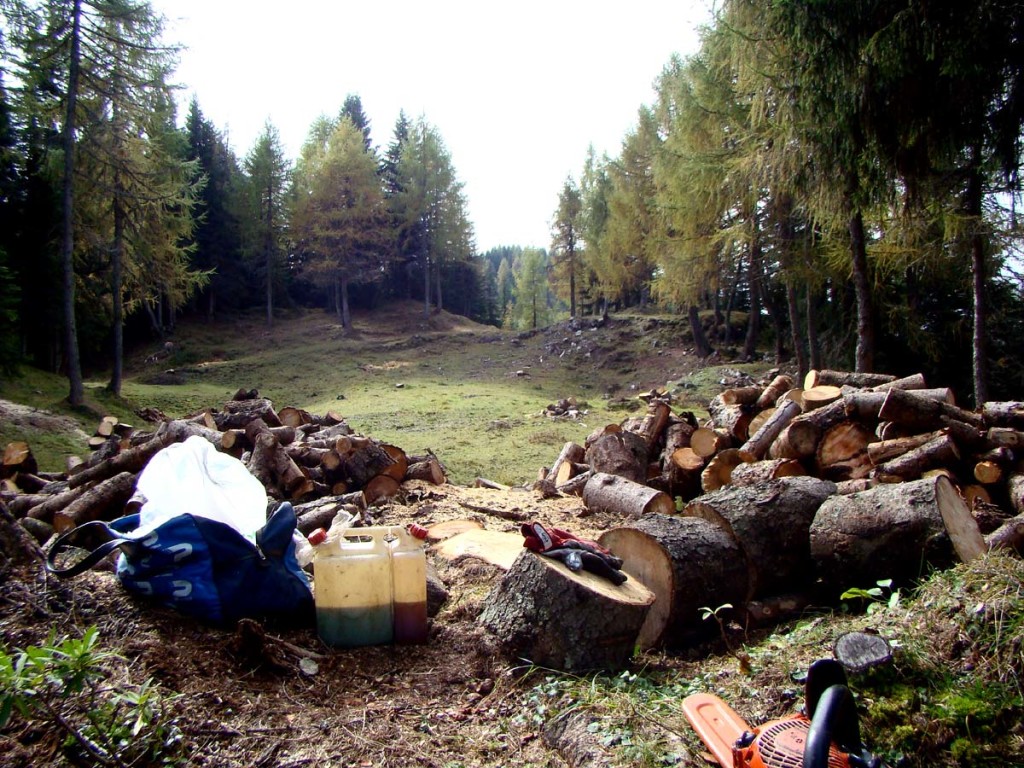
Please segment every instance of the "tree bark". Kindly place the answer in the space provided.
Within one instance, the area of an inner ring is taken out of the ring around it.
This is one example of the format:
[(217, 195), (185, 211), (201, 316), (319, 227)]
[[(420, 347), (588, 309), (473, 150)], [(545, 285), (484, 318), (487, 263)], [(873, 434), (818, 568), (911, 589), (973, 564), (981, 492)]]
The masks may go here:
[(720, 527), (701, 518), (654, 514), (641, 519), (629, 527), (613, 528), (601, 534), (598, 542), (623, 560), (623, 570), (651, 590), (656, 598), (637, 637), (637, 645), (643, 649), (680, 645), (715, 628), (701, 618), (701, 607), (716, 608), (726, 603), (738, 606), (743, 603), (748, 592), (748, 573), (741, 549), (735, 540)]
[(822, 504), (811, 526), (809, 536), (811, 551), (819, 575), (832, 587), (838, 589), (873, 585), (877, 580), (889, 578), (904, 583), (925, 575), (927, 567), (946, 568), (960, 561), (968, 561), (985, 552), (985, 544), (968, 507), (947, 477), (937, 477), (896, 484), (882, 484), (861, 493), (831, 497)]
[(857, 308), (857, 339), (855, 355), (855, 371), (861, 373), (872, 372), (874, 363), (875, 341), (873, 314), (873, 305), (862, 211), (858, 208), (852, 214), (849, 221), (852, 275)]
[(707, 358), (713, 351), (704, 332), (703, 327), (700, 321), (698, 308), (695, 304), (691, 304), (688, 310), (688, 318), (691, 332), (694, 342), (696, 354), (700, 358)]
[(747, 600), (780, 592), (798, 590), (809, 584), (812, 577), (808, 533), (819, 507), (837, 490), (834, 483), (810, 477), (788, 477), (769, 481), (756, 486), (724, 489), (699, 497), (684, 508), (682, 515), (702, 518), (719, 526), (734, 538), (743, 552), (749, 576)]
[(65, 360), (69, 382), (69, 403), (76, 408), (84, 403), (84, 385), (81, 368), (75, 313), (74, 234), (74, 209), (73, 193), (75, 168), (76, 116), (80, 74), (82, 0), (72, 0), (71, 16), (70, 49), (65, 118), (62, 135), (63, 151), (62, 208), (62, 245), (61, 249), (62, 299), (64, 323)]
[(606, 473), (620, 476), (641, 484), (646, 482), (648, 457), (647, 446), (642, 437), (632, 432), (624, 432), (606, 434), (595, 441), (586, 451), (586, 461), (595, 473)]
[(637, 637), (655, 597), (638, 579), (630, 578), (620, 586), (587, 571), (573, 572), (561, 563), (524, 548), (502, 579), (488, 595), (479, 619), (482, 625), (493, 634), (504, 653), (512, 658), (525, 659), (539, 666), (570, 672), (601, 669), (618, 670), (627, 665), (634, 652)]
[(626, 517), (638, 518), (651, 513), (671, 514), (675, 512), (675, 504), (671, 497), (665, 493), (641, 483), (632, 481), (618, 475), (595, 472), (588, 481), (583, 492), (584, 505), (593, 513), (606, 512)]
[(61, 533), (91, 520), (102, 519), (112, 519), (121, 515), (125, 504), (131, 497), (135, 489), (136, 473), (125, 471), (101, 482), (84, 493), (63, 509), (54, 513), (53, 524), (56, 532)]

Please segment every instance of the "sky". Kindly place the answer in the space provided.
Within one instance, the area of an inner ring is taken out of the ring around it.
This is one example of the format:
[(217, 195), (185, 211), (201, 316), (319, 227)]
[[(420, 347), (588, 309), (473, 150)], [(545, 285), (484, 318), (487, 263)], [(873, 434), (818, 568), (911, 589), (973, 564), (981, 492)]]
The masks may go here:
[(698, 26), (709, 21), (709, 0), (633, 0), (628, 3), (603, 0), (523, 0), (513, 3), (462, 0), (150, 0), (167, 19), (165, 41), (183, 46), (175, 79), (182, 87), (179, 122), (183, 122), (187, 104), (194, 94), (205, 118), (224, 133), (240, 161), (252, 147), (268, 120), (278, 129), (287, 156), (294, 161), (313, 121), (320, 115), (336, 116), (348, 94), (358, 95), (371, 126), (371, 142), (383, 150), (391, 141), (400, 109), (413, 121), (422, 117), (442, 135), (464, 189), (479, 252), (501, 245), (548, 247), (559, 193), (568, 177), (579, 181), (589, 145), (613, 158), (619, 154), (622, 140), (635, 125), (638, 108), (655, 102), (654, 82), (673, 54), (690, 55), (698, 49)]

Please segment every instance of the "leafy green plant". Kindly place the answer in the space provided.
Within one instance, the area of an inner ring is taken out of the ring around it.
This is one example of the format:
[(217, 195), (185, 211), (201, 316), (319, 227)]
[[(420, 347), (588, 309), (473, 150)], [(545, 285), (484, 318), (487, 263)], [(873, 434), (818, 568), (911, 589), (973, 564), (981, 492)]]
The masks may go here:
[(96, 627), (86, 629), (81, 638), (57, 637), (52, 632), (45, 645), (31, 646), (11, 653), (0, 647), (0, 728), (4, 728), (15, 714), (28, 721), (48, 725), (61, 733), (66, 757), (73, 763), (85, 762), (107, 766), (150, 765), (177, 765), (184, 761), (182, 737), (170, 710), (174, 698), (159, 691), (149, 680), (138, 686), (109, 682), (111, 664), (123, 661), (120, 656), (100, 649)]
[(844, 601), (860, 601), (867, 604), (866, 611), (869, 615), (879, 610), (886, 609), (894, 609), (899, 606), (901, 598), (900, 590), (891, 588), (894, 582), (890, 579), (876, 581), (876, 586), (867, 589), (859, 588), (849, 588), (839, 598)]
[(723, 615), (726, 611), (734, 609), (730, 603), (725, 603), (713, 609), (706, 606), (699, 609), (702, 620), (714, 619), (718, 625), (721, 637), (728, 651), (739, 663), (739, 669), (744, 674), (751, 674), (750, 656), (741, 649), (737, 649), (727, 633)]

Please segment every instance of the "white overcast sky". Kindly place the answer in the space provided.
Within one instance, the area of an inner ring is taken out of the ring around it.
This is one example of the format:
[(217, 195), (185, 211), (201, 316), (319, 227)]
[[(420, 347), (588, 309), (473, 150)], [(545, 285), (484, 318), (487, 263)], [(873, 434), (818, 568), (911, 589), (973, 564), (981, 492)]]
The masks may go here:
[(562, 185), (569, 174), (579, 181), (588, 146), (617, 157), (623, 137), (635, 124), (638, 107), (654, 103), (653, 83), (674, 52), (685, 56), (697, 50), (697, 25), (708, 22), (710, 0), (632, 0), (628, 2), (565, 0), (503, 2), (437, 0), (151, 0), (154, 7), (168, 18), (166, 40), (184, 45), (175, 81), (184, 86), (183, 103), (196, 96), (205, 117), (226, 134), (240, 160), (249, 151), (268, 119), (279, 129), (287, 155), (294, 160), (313, 120), (321, 114), (337, 115), (347, 94), (357, 94), (371, 123), (371, 141), (381, 149), (389, 145), (400, 109), (413, 121), (422, 115), (443, 137), (466, 193), (480, 251), (499, 245), (550, 246), (550, 225)]

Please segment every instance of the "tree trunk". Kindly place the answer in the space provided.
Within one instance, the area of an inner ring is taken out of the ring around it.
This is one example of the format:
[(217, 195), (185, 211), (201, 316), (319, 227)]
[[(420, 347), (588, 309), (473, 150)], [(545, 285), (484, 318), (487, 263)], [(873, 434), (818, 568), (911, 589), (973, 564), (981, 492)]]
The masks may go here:
[(837, 490), (834, 483), (810, 477), (785, 477), (755, 486), (723, 489), (695, 499), (684, 508), (682, 515), (702, 518), (722, 528), (734, 538), (744, 554), (749, 576), (747, 600), (776, 593), (793, 591), (810, 584), (812, 577), (808, 533), (819, 507)]
[(988, 318), (986, 244), (982, 232), (982, 198), (979, 148), (972, 148), (971, 156), (972, 166), (967, 192), (966, 212), (971, 222), (971, 236), (970, 240), (972, 287), (972, 314), (973, 318), (972, 339), (972, 352), (974, 401), (977, 408), (988, 400), (988, 371), (986, 335), (986, 327)]
[(808, 356), (803, 342), (801, 338), (798, 297), (792, 278), (786, 278), (786, 292), (787, 308), (790, 326), (790, 338), (796, 360), (798, 376), (801, 380), (809, 369)]
[(341, 303), (341, 318), (343, 329), (350, 332), (352, 328), (351, 312), (350, 311), (348, 291), (348, 277), (347, 273), (341, 273), (339, 280), (339, 288)]
[(710, 356), (713, 351), (709, 344), (705, 335), (700, 321), (698, 308), (695, 304), (691, 304), (688, 311), (688, 316), (691, 333), (693, 337), (696, 353), (698, 357), (703, 358)]
[(704, 632), (715, 630), (711, 622), (702, 620), (700, 609), (705, 606), (714, 609), (726, 603), (739, 607), (745, 600), (748, 592), (748, 574), (742, 551), (733, 537), (720, 527), (700, 518), (655, 514), (642, 518), (629, 527), (612, 528), (601, 534), (598, 542), (623, 560), (623, 570), (651, 590), (656, 597), (637, 638), (637, 645), (642, 649), (680, 645)]
[(873, 315), (873, 304), (866, 247), (866, 240), (862, 212), (858, 207), (849, 220), (849, 229), (852, 264), (852, 276), (857, 306), (857, 339), (855, 359), (855, 371), (860, 372), (869, 372), (873, 370), (875, 346)]
[(808, 350), (808, 362), (811, 369), (821, 368), (822, 363), (821, 346), (818, 338), (817, 319), (814, 291), (809, 281), (806, 286), (806, 303), (805, 310), (807, 330)]
[(504, 652), (512, 658), (523, 659), (542, 667), (572, 672), (600, 669), (616, 670), (626, 666), (635, 651), (637, 635), (656, 596), (638, 580), (632, 577), (620, 586), (587, 571), (572, 572), (560, 562), (523, 549), (499, 583), (489, 592), (479, 619), (482, 625), (492, 633)]
[[(125, 241), (125, 224), (126, 216), (123, 203), (124, 191), (119, 170), (115, 165), (113, 184), (114, 188), (113, 207), (114, 235), (111, 252), (111, 279), (112, 323), (112, 374), (107, 389), (118, 397), (121, 393), (123, 374), (123, 331), (124, 313), (122, 288)], [(115, 133), (120, 130), (117, 107), (113, 105), (113, 120)], [(114, 138), (120, 144), (120, 133)]]
[(70, 55), (67, 86), (65, 119), (63, 129), (62, 232), (61, 263), (62, 277), (62, 301), (64, 313), (64, 334), (66, 371), (69, 381), (69, 403), (76, 408), (84, 403), (84, 384), (82, 376), (75, 315), (74, 228), (73, 188), (74, 184), (76, 132), (76, 112), (80, 73), (82, 0), (73, 0), (71, 10)]
[(904, 483), (879, 485), (861, 493), (832, 497), (824, 502), (816, 515), (809, 534), (811, 553), (820, 576), (833, 588), (868, 587), (883, 578), (903, 582), (925, 576), (928, 567), (946, 568), (960, 561), (967, 561), (985, 552), (985, 544), (970, 511), (949, 480), (941, 476)]

